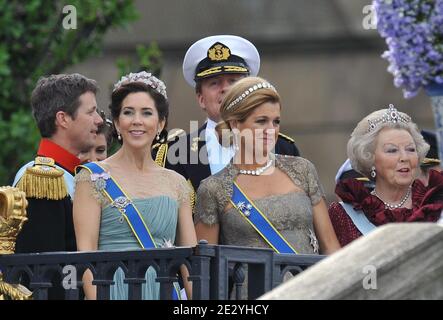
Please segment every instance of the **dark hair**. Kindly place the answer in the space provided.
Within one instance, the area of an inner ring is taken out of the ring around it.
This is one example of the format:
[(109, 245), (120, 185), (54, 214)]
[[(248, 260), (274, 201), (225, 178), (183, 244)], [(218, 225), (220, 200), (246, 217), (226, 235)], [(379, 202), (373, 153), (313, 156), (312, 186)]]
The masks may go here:
[(77, 73), (74, 74), (67, 74), (51, 75), (47, 77), (41, 77), (38, 81), (32, 93), (31, 100), (32, 113), (37, 123), (41, 136), (45, 138), (50, 137), (56, 132), (55, 120), (57, 112), (61, 111), (65, 112), (75, 119), (80, 102), (79, 97), (85, 93), (91, 92), (95, 95), (99, 89), (95, 80), (89, 79)]
[(160, 121), (165, 121), (165, 125), (160, 135), (160, 140), (166, 139), (167, 135), (167, 124), (169, 112), (169, 104), (167, 99), (163, 95), (159, 93), (151, 87), (142, 82), (132, 82), (123, 85), (113, 92), (111, 96), (111, 103), (109, 107), (111, 114), (113, 120), (116, 121), (119, 117), (121, 110), (123, 100), (131, 93), (144, 92), (150, 95), (154, 101), (159, 117)]

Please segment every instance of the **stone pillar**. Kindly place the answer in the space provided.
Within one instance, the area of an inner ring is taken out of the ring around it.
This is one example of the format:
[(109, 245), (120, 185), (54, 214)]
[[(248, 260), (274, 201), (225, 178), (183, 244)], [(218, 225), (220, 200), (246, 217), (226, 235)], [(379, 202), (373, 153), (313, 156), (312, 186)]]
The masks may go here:
[(259, 298), (264, 300), (271, 299), (413, 299), (443, 299), (443, 225), (434, 223), (393, 223), (378, 228), (366, 237), (362, 237), (302, 273)]

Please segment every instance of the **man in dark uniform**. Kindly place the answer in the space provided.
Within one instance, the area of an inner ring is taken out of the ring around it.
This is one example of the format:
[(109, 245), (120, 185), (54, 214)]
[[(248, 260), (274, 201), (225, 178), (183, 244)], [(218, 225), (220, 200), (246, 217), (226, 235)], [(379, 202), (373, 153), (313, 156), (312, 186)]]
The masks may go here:
[[(215, 131), (216, 124), (221, 120), (220, 113), (220, 108), (222, 100), (227, 91), (232, 84), (241, 78), (249, 75), (254, 76), (258, 74), (260, 63), (260, 56), (254, 45), (244, 38), (228, 35), (206, 37), (196, 42), (188, 49), (183, 62), (183, 72), (186, 80), (195, 90), (198, 103), (201, 108), (207, 115), (207, 120), (204, 125), (188, 135), (184, 135), (184, 131), (180, 131), (169, 137), (165, 143), (158, 143), (153, 146), (153, 156), (158, 164), (174, 170), (184, 176), (196, 191), (201, 181), (207, 177), (223, 169), (229, 162), (234, 154), (233, 149), (225, 148), (218, 143)], [(280, 133), (274, 153), (299, 156), (299, 152), (292, 139)]]
[(441, 166), (441, 159), (439, 159), (439, 155), (437, 145), (437, 140), (436, 135), (434, 132), (426, 130), (421, 130), (421, 133), (426, 142), (431, 146), (426, 156), (420, 164), (420, 174), (419, 179), (426, 185), (428, 185), (428, 182), (430, 170), (442, 171), (443, 169)]
[(78, 74), (61, 75), (40, 78), (32, 94), (31, 101), (32, 111), (42, 137), (35, 160), (23, 166), (17, 173), (13, 185), (25, 192), (28, 202), (27, 215), (28, 219), (17, 238), (16, 253), (52, 252), (57, 251), (76, 251), (76, 244), (74, 232), (72, 212), (72, 200), (74, 189), (74, 168), (81, 163), (76, 155), (88, 150), (94, 145), (97, 134), (98, 126), (103, 122), (96, 110), (96, 96), (97, 86), (95, 81)]

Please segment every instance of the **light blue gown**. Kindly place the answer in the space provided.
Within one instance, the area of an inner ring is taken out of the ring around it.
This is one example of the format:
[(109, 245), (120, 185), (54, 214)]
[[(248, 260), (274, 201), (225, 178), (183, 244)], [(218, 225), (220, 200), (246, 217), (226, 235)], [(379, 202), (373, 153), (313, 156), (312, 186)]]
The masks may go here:
[[(178, 212), (178, 202), (174, 199), (165, 195), (160, 195), (147, 198), (141, 198), (132, 199), (133, 203), (138, 209), (150, 231), (158, 247), (163, 247), (166, 241), (175, 243)], [(137, 240), (125, 219), (123, 219), (121, 214), (117, 208), (108, 205), (102, 210), (100, 226), (99, 241), (98, 250), (136, 250), (141, 248)], [(160, 295), (160, 284), (155, 281), (156, 277), (156, 271), (151, 267), (147, 270), (146, 277), (146, 283), (142, 285), (142, 298), (145, 300), (158, 300)], [(110, 296), (111, 300), (128, 300), (128, 285), (123, 282), (124, 278), (124, 272), (119, 267), (114, 276), (115, 285), (111, 285), (111, 291)]]

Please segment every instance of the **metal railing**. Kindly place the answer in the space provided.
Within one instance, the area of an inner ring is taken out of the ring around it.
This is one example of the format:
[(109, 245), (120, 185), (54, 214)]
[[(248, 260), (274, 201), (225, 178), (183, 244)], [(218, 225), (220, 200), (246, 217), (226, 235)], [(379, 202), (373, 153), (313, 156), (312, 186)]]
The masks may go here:
[[(51, 298), (50, 291), (56, 287), (63, 288), (61, 298), (69, 300), (77, 300), (82, 298), (81, 289), (83, 285), (82, 275), (88, 268), (94, 276), (93, 284), (97, 286), (97, 299), (110, 299), (110, 286), (114, 284), (113, 278), (117, 269), (121, 268), (125, 275), (124, 282), (128, 284), (128, 298), (132, 300), (142, 299), (142, 287), (147, 269), (151, 267), (155, 269), (157, 276), (156, 280), (160, 285), (160, 300), (172, 299), (173, 281), (178, 281), (177, 276), (181, 265), (185, 265), (189, 272), (189, 279), (193, 285), (193, 299), (200, 300), (214, 299), (219, 300), (238, 299), (242, 298), (255, 299), (279, 285), (287, 273), (297, 274), (322, 259), (325, 256), (309, 255), (275, 254), (271, 249), (214, 245), (208, 245), (204, 240), (195, 247), (183, 247), (128, 251), (65, 252), (26, 254), (0, 255), (0, 269), (3, 274), (3, 280), (10, 284), (25, 283), (33, 293), (33, 300), (44, 300)], [(254, 279), (245, 286), (245, 279)]]

